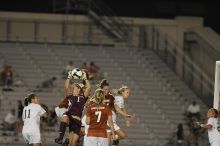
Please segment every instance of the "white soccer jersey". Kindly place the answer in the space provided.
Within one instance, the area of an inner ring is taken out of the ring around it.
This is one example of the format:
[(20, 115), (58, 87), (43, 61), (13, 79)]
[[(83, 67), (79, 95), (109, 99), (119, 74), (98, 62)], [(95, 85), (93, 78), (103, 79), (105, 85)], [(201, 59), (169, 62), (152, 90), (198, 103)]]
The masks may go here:
[(119, 95), (120, 96), (115, 96), (115, 105), (116, 103), (119, 108), (124, 108), (125, 107), (124, 98), (123, 97)]
[(220, 142), (220, 123), (219, 123), (217, 118), (212, 117), (210, 118), (209, 118), (207, 123), (208, 125), (212, 125), (212, 128), (210, 129), (208, 129), (209, 142), (212, 144), (215, 140), (216, 141)]
[(38, 104), (34, 104), (32, 103), (28, 105), (29, 106), (24, 107), (22, 115), (22, 118), (24, 123), (23, 127), (23, 131), (27, 132), (29, 131), (33, 132), (31, 131), (36, 131), (36, 132), (40, 131), (40, 118), (46, 111)]

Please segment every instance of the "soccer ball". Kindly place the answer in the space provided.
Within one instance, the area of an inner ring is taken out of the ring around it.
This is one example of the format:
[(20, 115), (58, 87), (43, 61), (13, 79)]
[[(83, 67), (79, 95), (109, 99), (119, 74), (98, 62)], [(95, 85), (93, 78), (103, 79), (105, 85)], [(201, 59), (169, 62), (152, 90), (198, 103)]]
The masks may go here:
[(73, 79), (80, 79), (83, 73), (82, 72), (79, 68), (76, 68), (72, 70), (72, 73)]

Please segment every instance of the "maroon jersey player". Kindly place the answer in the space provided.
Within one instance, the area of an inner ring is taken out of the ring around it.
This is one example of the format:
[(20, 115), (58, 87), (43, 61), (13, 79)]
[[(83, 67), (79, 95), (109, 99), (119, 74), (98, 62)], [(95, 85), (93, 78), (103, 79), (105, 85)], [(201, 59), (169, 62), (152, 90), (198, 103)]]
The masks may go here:
[[(104, 103), (107, 105), (108, 105), (112, 112), (112, 117), (114, 128), (115, 131), (117, 135), (116, 136), (117, 139), (117, 136), (122, 139), (124, 139), (126, 137), (126, 133), (116, 124), (116, 114), (115, 114), (116, 112), (126, 117), (130, 117), (130, 115), (129, 115), (120, 108), (119, 108), (116, 103), (115, 105), (115, 100), (114, 96), (110, 93), (110, 86), (106, 79), (103, 79), (100, 84), (101, 85), (99, 85), (102, 90), (103, 90), (105, 97)], [(111, 132), (112, 131), (108, 130), (108, 135), (109, 143), (111, 143)]]
[(61, 119), (59, 134), (59, 137), (55, 139), (55, 142), (59, 144), (62, 144), (64, 135), (65, 133), (66, 127), (69, 126), (69, 142), (71, 146), (75, 146), (78, 140), (81, 127), (81, 123), (82, 111), (83, 111), (86, 100), (88, 97), (90, 93), (91, 87), (90, 82), (87, 80), (85, 72), (83, 72), (81, 79), (84, 80), (85, 84), (85, 90), (83, 90), (83, 84), (79, 83), (74, 83), (72, 90), (70, 87), (70, 81), (72, 77), (73, 76), (69, 73), (67, 80), (65, 82), (65, 87), (66, 97), (68, 100), (68, 106), (67, 110), (63, 115)]

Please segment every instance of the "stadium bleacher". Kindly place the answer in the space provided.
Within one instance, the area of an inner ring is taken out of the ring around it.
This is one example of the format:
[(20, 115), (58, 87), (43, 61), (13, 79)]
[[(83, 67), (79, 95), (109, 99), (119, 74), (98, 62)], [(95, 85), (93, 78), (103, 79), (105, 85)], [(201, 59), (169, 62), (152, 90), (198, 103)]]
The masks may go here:
[[(64, 80), (62, 79), (61, 72), (67, 61), (72, 60), (75, 66), (79, 66), (85, 61), (93, 61), (100, 67), (102, 72), (106, 72), (107, 74), (106, 78), (110, 81), (110, 86), (113, 88), (119, 88), (122, 84), (129, 86), (131, 90), (131, 95), (127, 102), (127, 107), (129, 112), (135, 115), (135, 120), (131, 127), (127, 128), (124, 124), (123, 118), (118, 117), (119, 125), (127, 132), (128, 137), (120, 142), (120, 145), (124, 145), (157, 146), (162, 146), (167, 143), (176, 129), (177, 123), (184, 123), (184, 113), (188, 104), (194, 99), (198, 101), (204, 111), (206, 111), (206, 107), (196, 96), (157, 56), (152, 50), (145, 50), (142, 52), (136, 52), (131, 48), (82, 46), (39, 44), (27, 44), (23, 43), (19, 44), (9, 43), (0, 43), (0, 53), (3, 54), (5, 60), (12, 66), (16, 76), (15, 80), (22, 80), (24, 83), (24, 87), (14, 87), (14, 92), (1, 92), (4, 101), (1, 112), (1, 117), (3, 117), (11, 108), (16, 106), (14, 102), (19, 99), (22, 99), (36, 87), (43, 80), (52, 76), (57, 76), (56, 86), (52, 92), (43, 92), (37, 93), (41, 101), (49, 106), (57, 105), (64, 94), (63, 88), (64, 86)], [(48, 132), (47, 131), (43, 132), (43, 145), (53, 145), (55, 136), (56, 138), (58, 125)], [(11, 136), (4, 136), (0, 143), (3, 143), (13, 145), (17, 145), (17, 143), (23, 144), (23, 140), (20, 134), (17, 142)], [(7, 107), (10, 102), (13, 106)], [(92, 90), (96, 88), (94, 83)]]

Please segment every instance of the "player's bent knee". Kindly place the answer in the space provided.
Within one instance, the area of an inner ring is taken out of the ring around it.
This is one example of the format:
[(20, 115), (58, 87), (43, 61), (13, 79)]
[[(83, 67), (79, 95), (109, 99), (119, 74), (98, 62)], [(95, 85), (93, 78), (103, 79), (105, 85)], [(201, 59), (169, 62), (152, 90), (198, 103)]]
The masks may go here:
[(120, 139), (125, 139), (127, 136), (126, 132), (125, 134), (124, 132), (120, 137), (119, 135)]
[(77, 143), (79, 136), (73, 132), (71, 132), (69, 136), (70, 138), (70, 146), (75, 146)]
[(67, 115), (63, 115), (61, 121), (67, 123), (69, 122), (69, 119)]
[(120, 130), (116, 131), (116, 133), (119, 137), (120, 139), (124, 139), (128, 136), (127, 135), (124, 131)]

